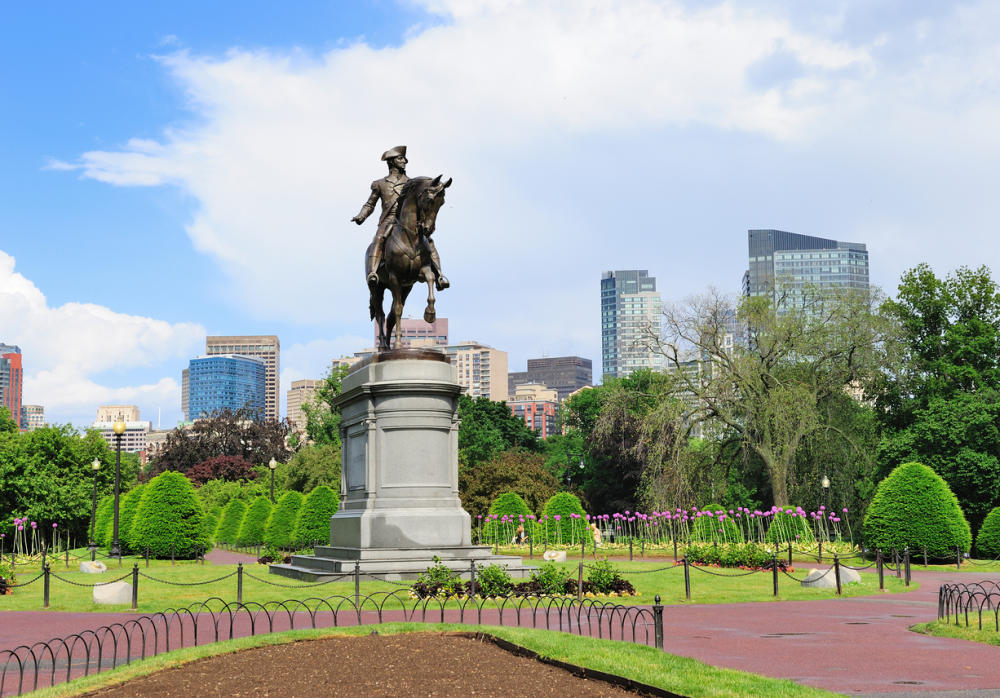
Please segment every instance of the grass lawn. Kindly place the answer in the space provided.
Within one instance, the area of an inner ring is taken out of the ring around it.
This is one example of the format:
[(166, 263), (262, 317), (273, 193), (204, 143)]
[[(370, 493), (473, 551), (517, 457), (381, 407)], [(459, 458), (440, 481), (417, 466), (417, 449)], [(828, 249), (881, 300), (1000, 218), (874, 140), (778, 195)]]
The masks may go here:
[(983, 613), (983, 629), (979, 631), (977, 617), (971, 613), (969, 617), (970, 627), (965, 627), (963, 618), (960, 624), (956, 625), (953, 618), (950, 624), (943, 621), (935, 621), (912, 626), (911, 630), (923, 634), (939, 637), (947, 637), (968, 640), (993, 645), (1000, 645), (1000, 632), (996, 632), (992, 613)]
[[(792, 697), (830, 696), (834, 694), (786, 680), (769, 678), (749, 673), (715, 667), (690, 659), (666, 654), (651, 647), (576, 636), (544, 630), (473, 626), (413, 624), (385, 624), (377, 627), (380, 635), (408, 632), (483, 632), (531, 650), (544, 657), (624, 677), (686, 696), (697, 697), (766, 695), (771, 698)], [(73, 696), (198, 659), (255, 647), (335, 636), (370, 634), (371, 627), (294, 631), (240, 639), (171, 652), (148, 660), (30, 694), (34, 696)], [(251, 680), (245, 688), (252, 689)]]
[[(712, 568), (691, 568), (691, 602), (685, 600), (683, 567), (662, 562), (615, 560), (614, 564), (639, 592), (640, 596), (605, 599), (624, 604), (651, 605), (657, 593), (665, 604), (831, 599), (836, 597), (834, 590), (805, 588), (783, 574), (779, 574), (779, 597), (773, 597), (771, 572), (761, 572), (739, 577), (741, 571)], [(140, 559), (139, 571), (162, 581), (139, 577), (138, 612), (151, 612), (186, 606), (213, 597), (236, 601), (236, 565), (214, 565), (210, 563), (151, 561), (148, 570)], [(295, 580), (269, 574), (265, 565), (249, 564), (244, 567), (243, 600), (259, 602), (354, 594), (353, 580), (311, 587)], [(50, 591), (50, 610), (73, 612), (127, 610), (127, 606), (98, 606), (92, 602), (92, 589), (73, 585), (52, 577)], [(67, 571), (62, 561), (52, 563), (52, 574), (72, 582), (90, 584), (129, 575), (124, 581), (131, 581), (132, 559), (126, 558), (120, 568), (112, 561), (106, 574), (98, 575), (80, 573), (76, 562)], [(43, 586), (41, 579), (0, 599), (0, 610), (39, 610), (43, 608)], [(868, 570), (861, 573), (861, 583), (843, 586), (844, 597), (879, 593), (876, 574)], [(361, 581), (361, 595), (406, 589), (398, 584), (377, 581)], [(17, 566), (17, 583), (27, 582), (39, 573), (40, 565)], [(886, 592), (907, 591), (901, 579), (885, 574)], [(579, 560), (559, 564), (569, 577), (577, 577)], [(796, 566), (795, 577), (804, 577), (811, 565)], [(231, 574), (228, 578), (206, 584), (197, 583)], [(250, 575), (285, 586), (280, 587), (253, 579)], [(399, 608), (399, 604), (389, 603), (385, 608)], [(911, 582), (910, 590), (917, 588), (917, 583)], [(537, 559), (528, 564), (543, 564)]]

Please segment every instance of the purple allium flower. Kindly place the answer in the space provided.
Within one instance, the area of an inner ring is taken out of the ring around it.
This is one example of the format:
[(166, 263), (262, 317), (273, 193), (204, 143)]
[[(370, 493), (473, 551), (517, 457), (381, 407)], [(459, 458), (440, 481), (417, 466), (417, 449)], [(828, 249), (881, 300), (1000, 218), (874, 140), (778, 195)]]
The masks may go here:
[(845, 506), (845, 508), (843, 508), (842, 512), (846, 514), (847, 512), (848, 514), (848, 510)]
[(559, 521), (561, 520), (561, 516), (557, 514), (555, 515), (554, 516), (554, 520)]
[(54, 529), (59, 527), (57, 523), (53, 523), (52, 526)]

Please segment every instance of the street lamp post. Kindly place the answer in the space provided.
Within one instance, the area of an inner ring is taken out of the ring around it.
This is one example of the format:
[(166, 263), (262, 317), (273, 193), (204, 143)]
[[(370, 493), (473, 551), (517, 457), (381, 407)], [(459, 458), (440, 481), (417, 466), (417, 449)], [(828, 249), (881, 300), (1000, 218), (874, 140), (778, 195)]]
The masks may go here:
[(565, 473), (565, 477), (566, 485), (569, 486), (572, 480), (573, 471), (571, 470), (572, 460), (575, 456), (579, 459), (578, 463), (579, 471), (582, 475), (585, 465), (582, 452), (574, 454), (575, 453), (566, 452), (567, 462), (567, 467)]
[(824, 474), (824, 475), (821, 481), (821, 485), (825, 492), (826, 498), (827, 516), (829, 516), (831, 512), (830, 499), (830, 492), (831, 482), (829, 478)]
[(122, 439), (127, 427), (124, 421), (118, 420), (112, 426), (116, 443), (116, 463), (114, 487), (114, 504), (113, 535), (110, 553), (111, 557), (118, 557), (122, 554), (119, 539), (119, 507), (120, 485), (121, 445)]
[(275, 500), (274, 499), (274, 475), (277, 464), (276, 460), (272, 457), (269, 462), (268, 466), (270, 470), (270, 500), (273, 506)]
[(92, 463), (93, 477), (92, 512), (92, 516), (89, 547), (92, 552), (96, 549), (96, 543), (94, 539), (95, 533), (96, 517), (97, 495), (97, 477), (100, 467), (100, 463), (99, 459), (95, 458)]

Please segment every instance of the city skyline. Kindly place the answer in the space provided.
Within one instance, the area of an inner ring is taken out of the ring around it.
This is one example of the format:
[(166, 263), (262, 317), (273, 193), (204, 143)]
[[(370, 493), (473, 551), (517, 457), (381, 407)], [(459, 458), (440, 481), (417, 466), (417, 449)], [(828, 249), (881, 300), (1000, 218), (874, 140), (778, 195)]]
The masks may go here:
[[(576, 355), (593, 359), (595, 378), (604, 374), (593, 280), (606, 269), (649, 269), (666, 304), (713, 286), (736, 297), (746, 262), (746, 230), (771, 228), (864, 243), (871, 256), (870, 281), (892, 295), (902, 272), (926, 261), (942, 276), (962, 264), (1000, 266), (991, 231), (1000, 203), (985, 190), (1000, 166), (992, 116), (1000, 102), (993, 52), (1000, 14), (989, 2), (929, 4), (847, 0), (832, 7), (767, 0), (734, 5), (698, 0), (631, 1), (605, 5), (462, 2), (301, 3), (276, 15), (267, 3), (250, 0), (237, 15), (183, 1), (124, 13), (112, 6), (63, 7), (58, 17), (31, 3), (9, 7), (0, 56), (23, 67), (0, 80), (6, 149), (0, 167), (0, 340), (23, 348), (23, 402), (44, 406), (46, 422), (88, 425), (97, 404), (134, 403), (169, 427), (181, 417), (181, 372), (207, 336), (268, 333), (282, 338), (278, 414), (292, 381), (325, 376), (330, 360), (371, 345), (362, 258), (375, 230), (349, 222), (386, 168), (378, 158), (387, 148), (406, 143), (409, 174), (454, 177), (434, 237), (452, 287), (437, 295), (437, 311), (449, 319), (452, 342), (473, 339), (509, 353), (509, 365), (521, 368), (529, 357)], [(634, 192), (639, 179), (657, 183), (641, 200)], [(390, 64), (396, 75), (392, 87), (380, 79)]]

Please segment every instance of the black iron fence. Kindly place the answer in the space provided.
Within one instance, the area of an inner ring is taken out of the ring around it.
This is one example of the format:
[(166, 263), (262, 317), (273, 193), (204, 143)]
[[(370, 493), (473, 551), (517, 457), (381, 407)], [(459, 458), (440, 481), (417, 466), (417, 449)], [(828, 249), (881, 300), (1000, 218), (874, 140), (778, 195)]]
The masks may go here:
[(238, 638), (298, 629), (369, 625), (393, 622), (453, 623), (537, 628), (647, 645), (663, 650), (663, 609), (658, 596), (653, 607), (628, 606), (598, 600), (556, 596), (484, 598), (477, 597), (413, 599), (408, 591), (396, 590), (361, 596), (335, 596), (257, 603), (227, 602), (216, 597), (184, 608), (166, 610), (62, 637), (0, 651), (0, 696), (19, 694), (93, 674), (173, 650)]
[(986, 580), (977, 582), (944, 584), (939, 588), (938, 611), (938, 619), (949, 623), (970, 625), (970, 615), (975, 619), (978, 629), (983, 629), (983, 616), (986, 615), (987, 619), (992, 615), (994, 631), (1000, 631), (1000, 582)]

